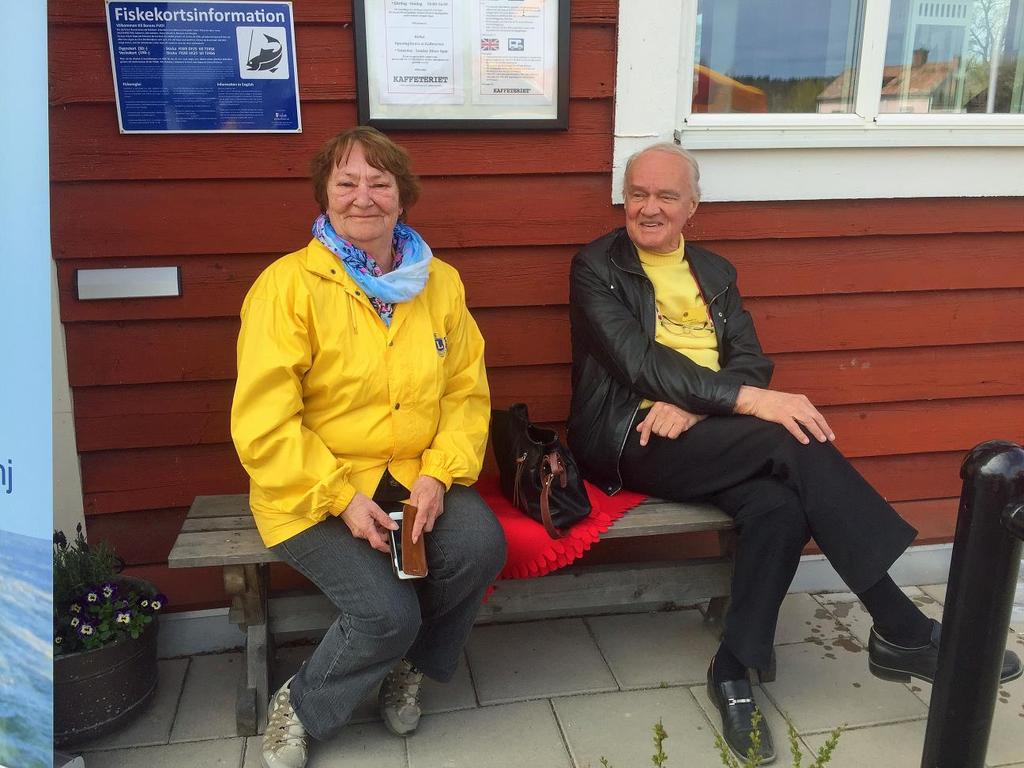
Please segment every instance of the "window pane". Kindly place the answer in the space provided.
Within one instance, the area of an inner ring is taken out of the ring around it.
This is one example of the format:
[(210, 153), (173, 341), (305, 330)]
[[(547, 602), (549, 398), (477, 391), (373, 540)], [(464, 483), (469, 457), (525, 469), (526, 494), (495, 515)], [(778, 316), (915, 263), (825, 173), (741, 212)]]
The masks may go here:
[(958, 0), (952, 1), (892, 0), (879, 112), (929, 113), (1021, 113), (1024, 88), (1024, 0)]
[(853, 107), (861, 21), (861, 0), (699, 0), (692, 111), (717, 113), (754, 112), (794, 113), (851, 112)]

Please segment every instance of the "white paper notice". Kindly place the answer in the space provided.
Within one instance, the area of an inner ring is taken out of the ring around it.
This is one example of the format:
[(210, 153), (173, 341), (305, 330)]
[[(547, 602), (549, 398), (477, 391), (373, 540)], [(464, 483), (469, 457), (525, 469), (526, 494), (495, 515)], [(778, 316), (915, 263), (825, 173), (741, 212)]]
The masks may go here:
[(472, 0), (474, 37), (478, 46), (474, 67), (473, 101), (480, 104), (551, 104), (554, 94), (557, 41), (557, 2), (553, 0)]
[(378, 48), (383, 59), (377, 70), (382, 76), (378, 83), (380, 103), (387, 104), (463, 104), (462, 56), (456, 52), (455, 35), (454, 0), (385, 0), (385, 13), (384, 44)]

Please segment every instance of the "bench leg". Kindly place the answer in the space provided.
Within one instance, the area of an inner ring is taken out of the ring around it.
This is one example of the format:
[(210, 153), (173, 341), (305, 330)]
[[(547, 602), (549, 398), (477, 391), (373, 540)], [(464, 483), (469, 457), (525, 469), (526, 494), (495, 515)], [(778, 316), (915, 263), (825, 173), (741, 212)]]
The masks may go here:
[(256, 703), (257, 733), (263, 733), (266, 727), (268, 706), (270, 693), (269, 688), (270, 666), (269, 662), (270, 652), (270, 645), (268, 641), (268, 628), (266, 623), (258, 625), (250, 625), (247, 630), (246, 659), (246, 667), (247, 687), (255, 691)]
[(271, 657), (267, 602), (267, 565), (232, 565), (224, 567), (224, 580), (226, 591), (232, 595), (232, 605), (229, 614), (230, 618), (246, 635), (245, 661), (236, 704), (236, 727), (238, 735), (254, 735), (265, 730), (270, 692), (269, 688)]
[(710, 599), (705, 616), (705, 623), (721, 628), (724, 621), (724, 617), (728, 607), (729, 601), (729, 596), (719, 596)]
[[(718, 627), (721, 633), (724, 622), (724, 618), (729, 605), (729, 586), (725, 586), (726, 594), (722, 596), (717, 596), (710, 599), (707, 611), (705, 615), (705, 622)], [(733, 556), (735, 549), (736, 537), (735, 530), (718, 531), (719, 546), (721, 555), (729, 559), (730, 569), (730, 583), (732, 578), (734, 565)]]
[(776, 678), (776, 671), (777, 661), (775, 649), (773, 647), (768, 667), (764, 669), (758, 670), (757, 669), (759, 682), (762, 684), (772, 682), (774, 682)]
[(249, 688), (247, 682), (246, 676), (243, 672), (239, 679), (235, 705), (236, 709), (236, 736), (247, 736), (256, 735), (258, 730), (257, 697), (255, 689)]

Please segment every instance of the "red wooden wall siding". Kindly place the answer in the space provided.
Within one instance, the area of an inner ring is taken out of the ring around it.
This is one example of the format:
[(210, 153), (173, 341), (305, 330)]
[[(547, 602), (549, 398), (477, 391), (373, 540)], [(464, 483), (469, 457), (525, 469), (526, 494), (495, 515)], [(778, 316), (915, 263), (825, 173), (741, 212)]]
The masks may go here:
[[(238, 305), (255, 276), (276, 256), (305, 244), (315, 208), (304, 176), (309, 159), (325, 138), (356, 121), (351, 13), (346, 1), (296, 0), (295, 7), (304, 132), (297, 136), (119, 136), (101, 0), (53, 0), (49, 3), (53, 234), (90, 536), (111, 540), (137, 573), (156, 580), (179, 609), (225, 603), (216, 569), (179, 572), (166, 569), (166, 554), (194, 495), (245, 491), (247, 482), (230, 445), (228, 426)], [(1024, 314), (1024, 201), (1019, 198), (706, 204), (696, 217), (694, 238), (734, 260), (765, 346), (777, 361), (776, 386), (806, 393), (823, 407), (847, 456), (921, 531), (921, 541), (947, 541), (952, 533), (962, 452), (985, 438), (1024, 439), (1024, 325), (1014, 320)], [(622, 221), (610, 199), (617, 0), (573, 0), (569, 132), (395, 132), (424, 178), (424, 197), (410, 217), (441, 257), (458, 266), (487, 345), (494, 403), (527, 400), (538, 420), (561, 423), (568, 409), (567, 273), (574, 250)], [(183, 297), (83, 303), (74, 299), (73, 276), (76, 267), (174, 265), (183, 268)], [(654, 558), (706, 555), (714, 539), (694, 536), (594, 549), (591, 560), (637, 557), (637, 547)], [(278, 585), (295, 585), (298, 577), (283, 568), (274, 571)]]

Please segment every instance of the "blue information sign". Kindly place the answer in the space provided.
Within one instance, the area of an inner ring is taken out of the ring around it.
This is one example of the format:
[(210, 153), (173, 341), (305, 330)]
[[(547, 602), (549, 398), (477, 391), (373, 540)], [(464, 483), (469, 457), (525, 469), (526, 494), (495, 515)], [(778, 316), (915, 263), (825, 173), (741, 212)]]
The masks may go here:
[(291, 2), (237, 2), (230, 0), (202, 0), (198, 2), (158, 2), (106, 0), (108, 33), (119, 121), (121, 132), (301, 132), (292, 9)]

